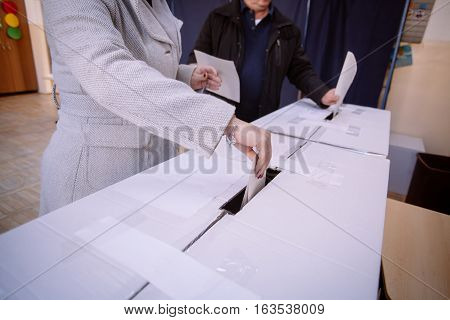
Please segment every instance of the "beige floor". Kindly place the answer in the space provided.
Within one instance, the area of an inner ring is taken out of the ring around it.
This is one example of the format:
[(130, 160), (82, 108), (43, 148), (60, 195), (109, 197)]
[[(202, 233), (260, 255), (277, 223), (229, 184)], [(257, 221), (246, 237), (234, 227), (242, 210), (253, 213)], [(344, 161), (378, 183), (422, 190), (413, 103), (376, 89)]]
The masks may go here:
[(51, 100), (51, 95), (31, 94), (24, 94), (20, 95), (0, 97), (0, 234), (33, 219), (37, 216), (39, 205), (40, 179), (40, 164), (41, 156), (55, 128), (56, 109)]

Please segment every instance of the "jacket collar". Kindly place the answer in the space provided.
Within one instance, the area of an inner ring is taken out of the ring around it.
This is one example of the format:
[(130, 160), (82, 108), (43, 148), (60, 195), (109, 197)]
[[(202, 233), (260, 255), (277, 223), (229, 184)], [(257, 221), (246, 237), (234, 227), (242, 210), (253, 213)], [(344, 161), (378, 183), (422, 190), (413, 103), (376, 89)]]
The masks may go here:
[[(169, 44), (173, 47), (175, 45), (169, 37), (154, 14), (155, 9), (150, 7), (146, 9), (147, 4), (143, 2), (147, 0), (130, 0), (133, 9), (141, 24), (146, 31), (153, 39)], [(145, 10), (150, 10), (152, 14), (145, 14), (145, 18), (143, 15), (143, 11), (147, 11)]]
[[(241, 0), (233, 0), (228, 4), (223, 6), (215, 10), (215, 13), (226, 17), (230, 17), (234, 22), (239, 23), (241, 12)], [(275, 28), (281, 28), (289, 25), (293, 25), (292, 21), (282, 15), (280, 11), (272, 4), (271, 10), (273, 11), (272, 18), (272, 23)]]

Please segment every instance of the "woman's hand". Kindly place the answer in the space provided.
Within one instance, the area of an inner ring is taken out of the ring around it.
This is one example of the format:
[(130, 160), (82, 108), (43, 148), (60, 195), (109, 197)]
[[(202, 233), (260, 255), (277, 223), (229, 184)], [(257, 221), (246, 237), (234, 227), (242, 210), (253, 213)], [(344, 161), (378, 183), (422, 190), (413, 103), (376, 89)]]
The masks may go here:
[(331, 89), (322, 97), (321, 102), (325, 105), (326, 105), (330, 106), (335, 104), (338, 102), (339, 98), (340, 97), (335, 94), (335, 89)]
[(249, 158), (256, 162), (255, 169), (255, 176), (262, 179), (264, 173), (268, 166), (272, 157), (271, 138), (270, 132), (261, 128), (255, 126), (233, 117), (224, 133), (237, 143), (235, 145), (238, 149), (245, 153)]
[(213, 90), (218, 90), (221, 85), (221, 80), (216, 69), (210, 66), (197, 66), (194, 70), (190, 83), (191, 87), (195, 90), (207, 88)]

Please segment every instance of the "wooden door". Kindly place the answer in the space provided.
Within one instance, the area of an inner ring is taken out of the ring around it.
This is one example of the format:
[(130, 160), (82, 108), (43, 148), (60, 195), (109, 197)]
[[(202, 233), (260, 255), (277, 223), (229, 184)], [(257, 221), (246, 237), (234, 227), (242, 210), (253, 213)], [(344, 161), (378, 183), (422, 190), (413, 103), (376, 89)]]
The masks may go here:
[(19, 20), (19, 26), (22, 36), (19, 40), (13, 40), (7, 36), (7, 30), (8, 26), (5, 20), (6, 12), (0, 8), (0, 17), (2, 26), (0, 30), (0, 94), (32, 91), (36, 91), (38, 87), (37, 82), (29, 31), (24, 2), (23, 0), (9, 0), (17, 5), (17, 13), (15, 14)]

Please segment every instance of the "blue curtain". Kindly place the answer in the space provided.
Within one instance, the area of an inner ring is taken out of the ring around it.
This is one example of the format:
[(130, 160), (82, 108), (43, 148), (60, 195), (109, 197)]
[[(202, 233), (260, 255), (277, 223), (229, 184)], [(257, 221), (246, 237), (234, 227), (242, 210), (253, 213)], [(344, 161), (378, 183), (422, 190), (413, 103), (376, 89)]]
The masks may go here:
[(347, 51), (352, 51), (358, 61), (358, 72), (353, 84), (346, 97), (345, 102), (373, 107), (377, 106), (389, 62), (389, 56), (397, 34), (400, 23), (405, 0), (311, 0), (308, 27), (308, 32), (305, 43), (305, 48), (315, 69), (324, 81), (330, 81), (329, 86), (334, 87), (337, 83), (337, 77), (342, 67)]
[(169, 0), (168, 3), (174, 2), (174, 15), (179, 19), (183, 21), (183, 26), (181, 30), (182, 47), (183, 55), (182, 53), (181, 63), (186, 63), (190, 53), (193, 49), (195, 42), (206, 19), (210, 12), (216, 8), (229, 2), (226, 0)]
[[(280, 11), (284, 15), (293, 21), (296, 25), (302, 32), (302, 41), (305, 39), (304, 34), (306, 18), (307, 10), (307, 0), (299, 0), (295, 1), (287, 0), (274, 0), (273, 3)], [(282, 107), (291, 103), (297, 100), (298, 95), (298, 91), (285, 77), (281, 94), (281, 99), (280, 106)]]

